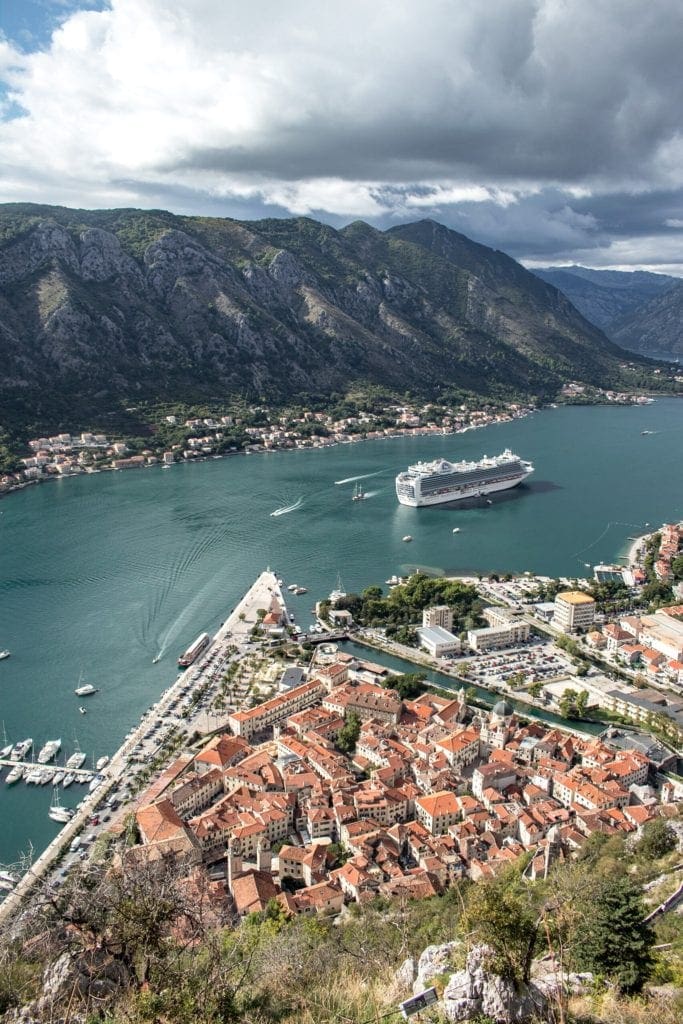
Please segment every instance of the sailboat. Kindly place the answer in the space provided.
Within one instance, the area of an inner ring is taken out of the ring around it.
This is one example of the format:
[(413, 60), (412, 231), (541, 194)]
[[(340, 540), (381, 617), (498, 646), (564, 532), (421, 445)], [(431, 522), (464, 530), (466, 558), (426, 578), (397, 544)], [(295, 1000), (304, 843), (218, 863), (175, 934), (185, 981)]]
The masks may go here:
[(2, 726), (3, 742), (4, 746), (0, 750), (0, 759), (7, 759), (9, 758), (13, 748), (13, 744), (8, 744), (4, 721), (3, 720)]
[(353, 501), (357, 501), (364, 500), (366, 496), (360, 483), (360, 482), (356, 484), (352, 498)]
[(47, 815), (53, 820), (62, 823), (68, 822), (74, 814), (73, 810), (62, 805), (59, 796), (59, 791), (56, 787), (53, 791), (52, 801)]
[(90, 683), (83, 684), (83, 671), (81, 670), (78, 681), (78, 685), (74, 690), (75, 694), (80, 697), (88, 696), (99, 692), (98, 688)]
[(333, 604), (347, 596), (346, 595), (346, 592), (342, 590), (342, 585), (340, 575), (337, 575), (336, 588), (329, 594), (329, 601)]

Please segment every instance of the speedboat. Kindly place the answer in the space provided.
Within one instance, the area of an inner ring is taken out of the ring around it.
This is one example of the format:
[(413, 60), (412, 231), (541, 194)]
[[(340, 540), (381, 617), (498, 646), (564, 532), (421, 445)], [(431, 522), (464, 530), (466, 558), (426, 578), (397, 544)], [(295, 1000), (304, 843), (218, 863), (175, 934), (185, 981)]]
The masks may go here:
[(13, 748), (13, 744), (10, 744), (0, 749), (0, 759), (7, 759), (9, 758)]
[(96, 769), (99, 771), (103, 769), (109, 762), (109, 757), (105, 755), (97, 760), (96, 765)]
[(80, 713), (80, 714), (85, 715), (87, 712), (85, 707), (81, 706), (80, 705), (78, 709)]
[(6, 659), (10, 657), (11, 653), (8, 649), (7, 649), (0, 651), (0, 660), (2, 660)]
[(413, 539), (411, 535), (406, 535), (402, 537), (403, 542), (409, 542)]
[(10, 872), (4, 870), (0, 870), (0, 889), (11, 891), (18, 881), (18, 877)]
[(456, 534), (460, 532), (460, 528), (459, 527), (455, 527), (452, 531), (453, 534)]

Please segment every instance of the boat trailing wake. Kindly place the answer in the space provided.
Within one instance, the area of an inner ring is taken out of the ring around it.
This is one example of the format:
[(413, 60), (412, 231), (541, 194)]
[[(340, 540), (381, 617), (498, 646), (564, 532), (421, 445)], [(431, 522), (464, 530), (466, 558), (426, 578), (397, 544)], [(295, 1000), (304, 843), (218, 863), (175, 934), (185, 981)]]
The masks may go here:
[(348, 483), (354, 482), (372, 477), (379, 475), (386, 470), (380, 470), (373, 472), (369, 473), (350, 477), (335, 481), (335, 485), (342, 485)]
[(303, 497), (300, 497), (292, 504), (277, 509), (270, 513), (270, 517), (278, 517), (299, 509), (303, 503)]

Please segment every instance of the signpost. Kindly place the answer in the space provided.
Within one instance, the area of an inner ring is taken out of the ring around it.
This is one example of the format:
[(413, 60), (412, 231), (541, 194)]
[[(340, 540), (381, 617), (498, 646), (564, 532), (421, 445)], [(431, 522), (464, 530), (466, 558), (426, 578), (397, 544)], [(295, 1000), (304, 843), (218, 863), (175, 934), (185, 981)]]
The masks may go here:
[(424, 991), (418, 995), (410, 998), (401, 1003), (399, 1007), (404, 1018), (407, 1019), (430, 1006), (435, 1004), (438, 1000), (436, 989), (433, 987)]

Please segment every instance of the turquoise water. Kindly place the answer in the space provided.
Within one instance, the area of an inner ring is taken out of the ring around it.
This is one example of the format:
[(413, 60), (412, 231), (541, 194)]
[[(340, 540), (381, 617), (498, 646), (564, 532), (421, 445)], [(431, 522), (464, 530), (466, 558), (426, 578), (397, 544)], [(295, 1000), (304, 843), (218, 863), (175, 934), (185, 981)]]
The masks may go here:
[[(0, 648), (9, 647), (13, 656), (0, 664), (0, 718), (11, 741), (31, 735), (37, 744), (60, 735), (67, 754), (77, 741), (90, 756), (110, 753), (175, 675), (175, 659), (200, 631), (218, 626), (260, 570), (270, 564), (289, 582), (307, 586), (309, 594), (291, 599), (301, 625), (309, 624), (312, 604), (336, 585), (337, 573), (348, 591), (418, 566), (445, 572), (532, 570), (548, 574), (586, 574), (584, 563), (614, 560), (646, 525), (683, 517), (683, 403), (670, 398), (646, 407), (561, 408), (458, 436), (394, 439), (309, 451), (250, 456), (61, 480), (29, 489), (0, 502)], [(397, 505), (393, 488), (394, 474), (418, 458), (471, 457), (497, 453), (507, 445), (537, 466), (528, 484), (477, 508), (412, 509)], [(9, 862), (31, 842), (39, 850), (57, 831), (47, 816), (51, 787), (1, 786), (0, 791), (0, 862)], [(87, 701), (88, 714), (81, 717), (73, 691), (81, 676), (102, 689)], [(365, 474), (366, 502), (352, 502), (353, 478)], [(270, 512), (295, 505), (296, 509), (273, 518)], [(73, 802), (81, 794), (74, 787), (64, 795)]]

